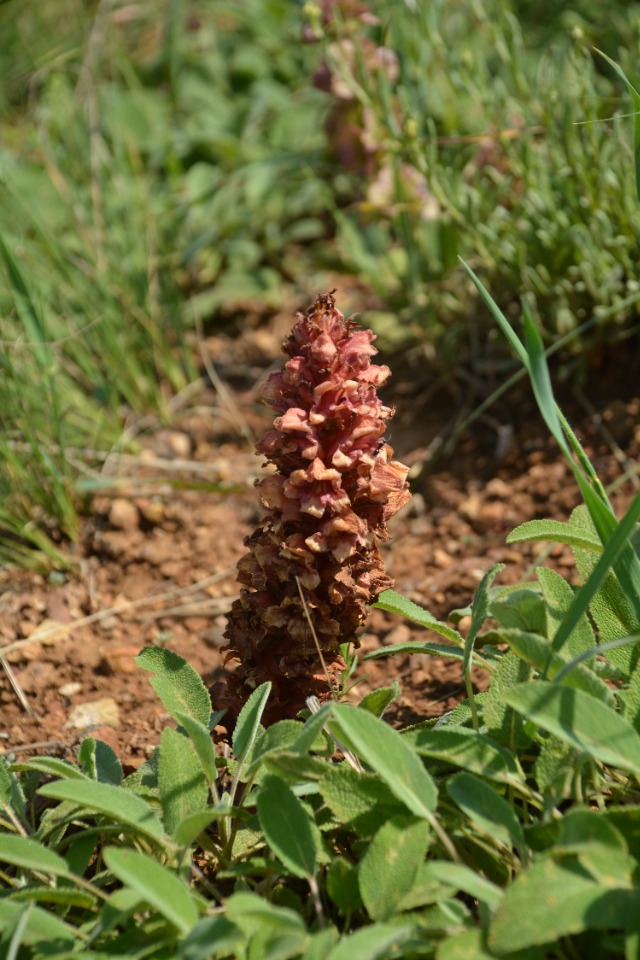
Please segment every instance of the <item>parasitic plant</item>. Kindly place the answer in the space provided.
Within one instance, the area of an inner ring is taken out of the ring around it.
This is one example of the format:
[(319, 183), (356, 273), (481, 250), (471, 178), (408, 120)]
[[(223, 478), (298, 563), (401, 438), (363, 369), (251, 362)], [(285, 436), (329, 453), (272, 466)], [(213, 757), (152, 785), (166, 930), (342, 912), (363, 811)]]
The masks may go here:
[(249, 550), (238, 563), (238, 581), (244, 586), (230, 612), (225, 633), (227, 660), (239, 661), (223, 689), (216, 690), (216, 700), (227, 706), (232, 719), (255, 686), (267, 680), (273, 683), (270, 720), (295, 715), (312, 693), (324, 699), (331, 694), (326, 680), (336, 684), (344, 664), (338, 647), (345, 642), (358, 646), (357, 632), (364, 620), (368, 605), (393, 584), (383, 567), (378, 542), (388, 539), (386, 521), (408, 501), (407, 467), (391, 459), (394, 451), (382, 438), (393, 409), (383, 404), (376, 393), (389, 375), (389, 368), (372, 363), (374, 334), (337, 311), (332, 294), (319, 296), (305, 315), (300, 315), (282, 349), (289, 356), (282, 371), (269, 376), (261, 398), (276, 413), (273, 425), (257, 444), (257, 452), (265, 456), (273, 471), (256, 483), (265, 515), (262, 524), (244, 541)]

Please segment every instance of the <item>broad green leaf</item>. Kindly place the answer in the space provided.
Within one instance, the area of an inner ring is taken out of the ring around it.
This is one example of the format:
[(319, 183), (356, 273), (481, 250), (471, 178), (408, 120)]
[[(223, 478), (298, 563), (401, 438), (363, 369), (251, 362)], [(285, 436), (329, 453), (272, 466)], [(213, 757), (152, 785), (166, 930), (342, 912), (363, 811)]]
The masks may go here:
[(325, 960), (338, 939), (338, 932), (334, 926), (329, 926), (324, 929), (316, 932), (309, 936), (307, 946), (301, 960)]
[(283, 751), (294, 750), (304, 725), (297, 720), (287, 719), (273, 724), (261, 733), (256, 740), (251, 756), (251, 760), (245, 775), (250, 776), (257, 771), (266, 756)]
[(380, 594), (374, 606), (379, 609), (398, 614), (413, 622), (418, 624), (448, 639), (460, 647), (464, 645), (463, 637), (459, 632), (439, 621), (431, 614), (417, 604), (392, 590), (386, 590)]
[[(540, 567), (537, 572), (547, 610), (547, 636), (552, 640), (569, 611), (575, 595), (572, 588), (557, 571), (544, 567)], [(574, 629), (563, 646), (563, 655), (568, 658), (574, 657), (586, 650), (594, 648), (597, 642), (595, 634), (585, 613), (579, 620)]]
[(36, 871), (56, 876), (69, 876), (69, 867), (66, 861), (59, 855), (30, 838), (5, 834), (0, 834), (0, 861), (9, 864), (31, 871)]
[(622, 806), (609, 806), (599, 816), (613, 825), (624, 838), (627, 848), (636, 860), (640, 860), (640, 805), (629, 804)]
[(346, 763), (328, 767), (319, 783), (320, 793), (324, 801), (338, 820), (353, 827), (359, 833), (369, 835), (390, 817), (403, 811), (404, 807), (384, 781), (371, 773), (359, 773)]
[(97, 740), (92, 737), (87, 737), (82, 743), (78, 755), (78, 762), (85, 772), (91, 779), (116, 785), (122, 784), (123, 776), (122, 766), (114, 750), (107, 744), (101, 740)]
[(136, 851), (122, 848), (108, 847), (103, 852), (104, 860), (108, 868), (119, 880), (138, 894), (183, 934), (187, 934), (194, 926), (198, 919), (198, 912), (195, 901), (188, 887), (180, 877), (155, 860)]
[(362, 904), (358, 880), (358, 870), (356, 866), (337, 856), (331, 862), (326, 874), (326, 887), (328, 895), (344, 916), (348, 917), (361, 908)]
[(364, 696), (358, 705), (358, 709), (365, 709), (377, 716), (382, 717), (388, 706), (401, 696), (401, 689), (396, 680), (392, 686), (388, 687), (383, 687), (373, 691)]
[(516, 847), (521, 857), (526, 860), (526, 845), (521, 825), (511, 805), (489, 785), (471, 773), (460, 773), (446, 781), (446, 790), (450, 797), (469, 819), (488, 835), (494, 838), (504, 845)]
[(372, 920), (388, 920), (393, 916), (400, 902), (411, 890), (420, 866), (425, 858), (429, 842), (430, 829), (425, 820), (417, 817), (398, 816), (389, 820), (379, 829), (370, 842), (358, 868), (358, 881), (362, 900)]
[(160, 698), (167, 712), (178, 722), (177, 717), (178, 713), (191, 715), (207, 728), (211, 712), (211, 703), (209, 694), (199, 674), (182, 658), (173, 652), (161, 647), (146, 646), (134, 660), (141, 669), (151, 671), (154, 675), (150, 680), (151, 685)]
[(270, 928), (273, 932), (288, 933), (305, 933), (305, 925), (301, 916), (293, 910), (285, 907), (276, 906), (257, 894), (244, 892), (234, 893), (226, 902), (226, 917), (240, 928), (248, 937), (265, 928)]
[(523, 778), (510, 751), (493, 741), (488, 735), (479, 733), (471, 729), (458, 727), (443, 727), (431, 730), (426, 729), (407, 732), (403, 737), (410, 742), (418, 753), (467, 770), (492, 780), (505, 783), (522, 783)]
[(237, 720), (232, 739), (234, 754), (238, 760), (243, 759), (252, 748), (259, 731), (260, 721), (265, 708), (267, 700), (271, 691), (271, 683), (267, 681), (254, 690), (241, 710)]
[(490, 948), (500, 955), (548, 943), (556, 943), (562, 937), (592, 929), (619, 929), (635, 916), (640, 906), (640, 891), (625, 889), (603, 890), (599, 883), (586, 874), (581, 866), (570, 857), (558, 863), (547, 857), (525, 871), (507, 888), (489, 929), (488, 940)]
[(541, 636), (523, 631), (501, 629), (494, 632), (498, 642), (507, 642), (518, 657), (542, 672), (546, 668), (548, 678), (564, 685), (585, 691), (605, 703), (614, 706), (614, 697), (611, 688), (587, 666), (581, 663), (576, 663), (569, 669), (570, 665), (563, 655), (552, 650), (552, 642)]
[(264, 755), (264, 765), (267, 770), (294, 784), (305, 782), (311, 783), (319, 781), (327, 771), (327, 763), (315, 757), (291, 751), (279, 751)]
[(224, 812), (218, 808), (209, 806), (206, 809), (195, 812), (186, 816), (177, 826), (174, 831), (173, 836), (176, 843), (181, 846), (190, 846), (210, 824), (223, 817), (229, 815), (226, 808)]
[(238, 927), (222, 916), (208, 917), (198, 922), (189, 933), (185, 939), (181, 941), (177, 948), (176, 957), (180, 960), (214, 960), (219, 957), (237, 956), (245, 939)]
[(206, 780), (211, 784), (215, 783), (218, 773), (216, 766), (216, 759), (215, 750), (211, 735), (207, 727), (194, 717), (178, 711), (176, 715), (177, 722), (187, 733), (199, 759)]
[(490, 608), (490, 615), (500, 623), (502, 627), (520, 629), (544, 634), (546, 628), (545, 607), (540, 593), (527, 587), (516, 591), (511, 591), (503, 596), (499, 596), (492, 600)]
[(329, 725), (337, 727), (339, 739), (370, 766), (382, 779), (401, 802), (415, 815), (430, 820), (437, 803), (437, 788), (418, 756), (404, 740), (400, 734), (381, 720), (367, 712), (335, 703), (333, 707), (333, 719)]
[(13, 902), (7, 899), (0, 899), (0, 931), (7, 931), (15, 928), (26, 911), (28, 911), (28, 920), (22, 933), (21, 944), (25, 946), (40, 946), (38, 956), (46, 956), (47, 949), (53, 943), (59, 951), (66, 950), (72, 950), (78, 939), (77, 932), (54, 914), (36, 906), (22, 904)]
[(89, 778), (75, 765), (58, 758), (42, 757), (37, 757), (30, 760), (13, 763), (10, 767), (10, 771), (26, 771), (31, 770), (68, 780), (88, 780)]
[(40, 788), (38, 793), (45, 797), (75, 803), (79, 807), (100, 814), (158, 842), (162, 842), (163, 836), (162, 825), (149, 805), (140, 797), (121, 788), (88, 780), (84, 782), (67, 780), (48, 784)]
[(462, 892), (486, 904), (492, 910), (498, 907), (504, 893), (500, 888), (477, 872), (462, 864), (449, 861), (431, 860), (425, 866), (425, 875), (432, 878), (436, 882), (444, 884), (456, 891)]
[(341, 938), (339, 942), (327, 956), (327, 960), (385, 960), (389, 957), (395, 955), (395, 951), (405, 941), (414, 935), (415, 928), (408, 925), (394, 925), (382, 923), (375, 923)]
[(204, 809), (208, 796), (208, 788), (201, 764), (191, 741), (171, 727), (163, 729), (160, 746), (159, 763), (159, 789), (165, 829), (172, 836), (178, 826), (187, 816)]
[(548, 541), (580, 548), (598, 555), (602, 553), (603, 548), (601, 542), (595, 533), (587, 530), (579, 530), (570, 523), (548, 519), (527, 521), (516, 528), (507, 535), (506, 541), (510, 544), (537, 541)]
[(514, 750), (519, 749), (527, 740), (523, 722), (517, 714), (506, 705), (505, 698), (506, 692), (517, 684), (528, 679), (531, 675), (531, 668), (509, 650), (500, 660), (492, 675), (489, 689), (483, 703), (482, 714), (490, 735), (498, 742)]
[(478, 928), (461, 932), (447, 937), (438, 944), (435, 956), (436, 960), (495, 960), (495, 954), (491, 953), (486, 943), (486, 933)]
[(544, 729), (557, 736), (578, 751), (586, 753), (603, 762), (637, 774), (640, 773), (640, 736), (626, 720), (605, 704), (582, 691), (543, 681), (535, 681), (519, 685), (504, 692), (505, 701), (515, 710)]
[(269, 845), (282, 862), (295, 876), (306, 878), (315, 875), (317, 863), (318, 846), (310, 815), (285, 781), (276, 776), (267, 775), (257, 796), (257, 807), (260, 824)]
[(331, 703), (325, 703), (319, 708), (321, 709), (306, 719), (293, 746), (294, 751), (304, 753), (310, 750), (322, 734), (323, 729), (331, 713)]

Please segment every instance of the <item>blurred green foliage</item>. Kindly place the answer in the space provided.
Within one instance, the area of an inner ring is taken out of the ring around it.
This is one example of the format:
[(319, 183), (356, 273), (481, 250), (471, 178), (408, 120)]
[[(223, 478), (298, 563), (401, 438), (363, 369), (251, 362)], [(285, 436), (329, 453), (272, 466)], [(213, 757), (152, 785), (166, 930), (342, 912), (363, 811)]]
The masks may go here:
[[(601, 9), (588, 4), (553, 4), (543, 20), (539, 4), (471, 3), (381, 3), (371, 4), (380, 22), (366, 27), (354, 16), (316, 27), (323, 38), (334, 101), (333, 144), (365, 178), (360, 192), (338, 218), (338, 242), (343, 258), (378, 290), (390, 334), (412, 343), (425, 329), (438, 352), (438, 363), (451, 363), (472, 336), (476, 352), (490, 331), (472, 289), (464, 284), (457, 268), (459, 256), (478, 264), (503, 308), (514, 314), (526, 292), (547, 336), (568, 334), (592, 316), (639, 294), (635, 264), (639, 225), (634, 188), (630, 122), (615, 118), (629, 111), (625, 92), (607, 64), (592, 51), (592, 44), (605, 45), (631, 76), (640, 41), (640, 3), (613, 4)], [(616, 312), (616, 324), (638, 316), (635, 301)], [(351, 124), (351, 142), (345, 145), (345, 121)], [(611, 322), (599, 331), (608, 336)]]
[[(380, 332), (384, 349), (425, 344), (442, 370), (497, 350), (489, 316), (457, 263), (459, 255), (478, 268), (506, 314), (515, 316), (520, 297), (526, 293), (548, 339), (575, 330), (594, 313), (615, 317), (595, 327), (597, 338), (635, 319), (640, 295), (635, 270), (638, 235), (626, 94), (611, 67), (591, 52), (596, 43), (633, 78), (640, 39), (640, 3), (617, 0), (602, 8), (582, 0), (536, 4), (523, 0), (329, 2), (164, 0), (131, 4), (118, 0), (10, 0), (0, 5), (0, 108), (4, 120), (0, 158), (0, 420), (0, 526), (10, 532), (3, 555), (24, 558), (21, 537), (43, 546), (43, 524), (73, 539), (77, 534), (75, 479), (89, 449), (108, 449), (120, 436), (125, 419), (150, 414), (168, 420), (174, 399), (196, 376), (193, 326), (250, 308), (267, 312), (287, 302), (303, 303), (341, 274), (354, 274), (371, 309), (364, 318)], [(577, 347), (595, 342), (593, 330)]]

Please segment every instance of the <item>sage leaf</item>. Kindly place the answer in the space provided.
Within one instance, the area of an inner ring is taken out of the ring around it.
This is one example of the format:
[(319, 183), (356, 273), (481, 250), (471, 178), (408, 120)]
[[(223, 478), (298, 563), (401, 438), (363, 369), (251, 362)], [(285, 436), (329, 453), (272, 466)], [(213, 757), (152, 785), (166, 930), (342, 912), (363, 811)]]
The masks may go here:
[(164, 836), (162, 826), (153, 810), (141, 797), (112, 785), (88, 781), (83, 782), (66, 780), (48, 784), (40, 788), (38, 793), (45, 797), (74, 803), (79, 807), (102, 815), (132, 829), (135, 832), (161, 842)]
[(515, 686), (504, 693), (505, 702), (518, 712), (544, 729), (554, 734), (580, 752), (584, 752), (605, 763), (636, 774), (640, 774), (640, 737), (628, 721), (602, 702), (583, 691), (543, 681), (535, 681)]
[(333, 708), (333, 720), (329, 727), (336, 725), (340, 739), (378, 774), (398, 799), (415, 815), (430, 820), (437, 803), (437, 789), (433, 780), (426, 770), (417, 754), (398, 732), (370, 713), (336, 703)]
[(119, 880), (138, 894), (183, 934), (188, 933), (197, 922), (198, 914), (195, 902), (188, 887), (180, 877), (158, 862), (137, 851), (122, 848), (108, 847), (103, 852), (103, 857), (108, 868)]
[(150, 680), (151, 685), (159, 697), (170, 716), (178, 722), (177, 717), (178, 713), (190, 714), (207, 728), (211, 712), (211, 703), (209, 694), (198, 672), (181, 657), (171, 651), (161, 647), (146, 646), (134, 660), (141, 669), (151, 671), (154, 675)]
[(380, 828), (372, 839), (358, 867), (358, 881), (362, 900), (372, 920), (388, 920), (393, 916), (399, 903), (411, 890), (420, 866), (425, 858), (429, 842), (430, 830), (426, 821), (418, 817), (399, 816), (389, 820)]
[(257, 800), (258, 817), (267, 842), (282, 862), (294, 875), (304, 878), (312, 877), (316, 873), (318, 845), (310, 815), (285, 781), (275, 775), (267, 775), (259, 792)]
[(208, 798), (208, 788), (199, 758), (191, 741), (171, 727), (166, 727), (162, 733), (159, 758), (159, 790), (163, 813), (164, 826), (168, 834), (173, 835), (179, 824), (189, 815), (202, 811)]

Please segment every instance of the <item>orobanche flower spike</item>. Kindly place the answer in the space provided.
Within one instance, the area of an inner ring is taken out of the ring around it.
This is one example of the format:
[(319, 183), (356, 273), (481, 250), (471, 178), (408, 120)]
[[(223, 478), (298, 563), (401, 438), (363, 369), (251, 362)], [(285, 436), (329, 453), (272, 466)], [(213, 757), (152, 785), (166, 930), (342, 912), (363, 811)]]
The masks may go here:
[(262, 525), (244, 541), (248, 551), (238, 563), (238, 581), (244, 586), (230, 613), (225, 633), (227, 661), (239, 661), (224, 690), (216, 689), (216, 706), (227, 705), (232, 719), (255, 687), (268, 679), (273, 683), (269, 721), (295, 715), (311, 694), (325, 700), (330, 694), (327, 675), (335, 683), (344, 665), (338, 645), (347, 642), (358, 646), (357, 632), (364, 620), (367, 608), (392, 582), (382, 566), (378, 543), (389, 538), (386, 521), (408, 501), (407, 467), (391, 459), (394, 451), (382, 438), (393, 410), (382, 403), (376, 392), (389, 376), (389, 368), (372, 363), (374, 334), (336, 310), (333, 294), (319, 296), (305, 315), (300, 315), (282, 349), (289, 356), (282, 371), (271, 375), (263, 388), (263, 401), (276, 413), (273, 425), (255, 447), (276, 469), (256, 483), (265, 513)]

